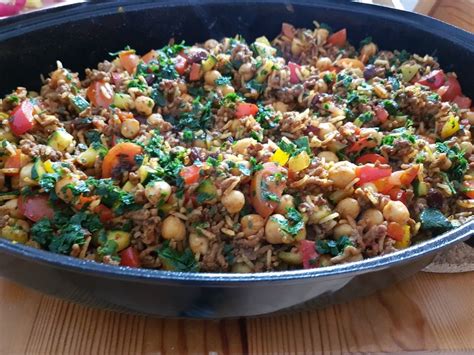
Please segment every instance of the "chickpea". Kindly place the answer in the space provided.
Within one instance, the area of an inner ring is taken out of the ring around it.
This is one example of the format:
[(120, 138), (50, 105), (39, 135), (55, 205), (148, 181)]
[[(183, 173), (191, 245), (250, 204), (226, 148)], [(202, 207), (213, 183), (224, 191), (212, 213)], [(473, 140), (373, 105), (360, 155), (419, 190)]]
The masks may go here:
[(198, 254), (198, 253), (202, 255), (206, 254), (208, 250), (209, 242), (207, 238), (203, 236), (201, 236), (195, 233), (191, 233), (189, 237), (189, 246), (191, 250), (192, 250), (194, 254)]
[(245, 63), (240, 66), (239, 71), (238, 71), (243, 81), (247, 81), (251, 80), (254, 75), (254, 73), (252, 69), (252, 64), (250, 63)]
[(275, 212), (279, 214), (286, 215), (287, 212), (289, 208), (294, 208), (294, 198), (292, 195), (286, 194), (282, 196), (278, 205), (275, 211)]
[(323, 93), (327, 92), (328, 90), (328, 86), (326, 82), (322, 79), (318, 79), (316, 83), (316, 87), (318, 92)]
[(208, 50), (212, 49), (218, 46), (219, 44), (219, 42), (217, 40), (213, 39), (208, 39), (204, 44), (204, 48), (206, 48)]
[(35, 163), (29, 163), (21, 168), (19, 178), (19, 182), (21, 187), (24, 186), (33, 186), (37, 184), (37, 182), (36, 181), (32, 179), (32, 171), (34, 164)]
[[(7, 225), (3, 227), (0, 231), (0, 235), (4, 238), (15, 242), (23, 244), (27, 242), (28, 238), (29, 225), (27, 230), (23, 229), (21, 225), (18, 224), (18, 220), (17, 222), (16, 220), (15, 225)], [(22, 221), (26, 224), (28, 222)]]
[(147, 116), (151, 115), (155, 104), (153, 100), (151, 98), (144, 96), (140, 96), (135, 99), (135, 106), (137, 111), (142, 114), (146, 116)]
[(251, 138), (244, 138), (235, 142), (232, 146), (232, 150), (237, 153), (240, 154), (246, 154), (249, 146), (257, 144), (257, 142), (255, 139)]
[(279, 112), (283, 113), (288, 111), (288, 105), (280, 101), (277, 101), (273, 103), (274, 110)]
[(235, 190), (234, 190), (224, 195), (221, 200), (228, 213), (232, 214), (240, 212), (244, 206), (245, 204), (245, 197), (243, 193), (239, 191)]
[(383, 214), (379, 210), (372, 208), (363, 212), (362, 217), (361, 215), (361, 220), (365, 222), (365, 224), (369, 227), (382, 224), (384, 220), (384, 218)]
[(254, 271), (247, 265), (248, 264), (243, 263), (235, 263), (232, 267), (231, 272), (234, 273), (250, 273)]
[(378, 49), (376, 45), (376, 44), (372, 43), (372, 42), (365, 45), (361, 48), (360, 54), (364, 57), (368, 59), (374, 55), (375, 55)]
[(345, 198), (339, 202), (336, 207), (337, 212), (343, 217), (345, 218), (350, 217), (354, 219), (357, 217), (360, 212), (360, 208), (359, 204), (357, 200), (353, 198)]
[(165, 218), (162, 225), (161, 234), (163, 238), (168, 240), (172, 239), (176, 241), (181, 241), (185, 239), (186, 233), (186, 228), (184, 223), (180, 219), (172, 215)]
[(222, 77), (221, 73), (219, 71), (215, 70), (211, 70), (211, 71), (206, 72), (204, 76), (205, 83), (208, 85), (214, 86), (216, 80)]
[(163, 118), (161, 114), (157, 113), (153, 114), (151, 114), (151, 115), (147, 117), (147, 124), (152, 127), (159, 127), (163, 121)]
[(316, 63), (316, 67), (321, 71), (323, 71), (327, 70), (332, 66), (332, 62), (330, 58), (326, 57), (322, 57), (318, 59)]
[(325, 160), (327, 162), (338, 162), (339, 160), (339, 159), (335, 153), (330, 151), (323, 151), (319, 153), (318, 152), (318, 157)]
[(333, 181), (334, 186), (337, 188), (345, 188), (356, 176), (355, 169), (355, 165), (351, 163), (346, 161), (344, 161), (335, 163), (333, 167), (329, 170), (328, 175), (329, 179)]
[(405, 224), (408, 220), (411, 217), (407, 208), (402, 202), (398, 201), (389, 201), (383, 210), (383, 215), (386, 220), (396, 222), (400, 224)]
[(335, 126), (331, 123), (327, 122), (322, 122), (324, 123), (320, 123), (318, 127), (319, 129), (318, 135), (319, 139), (324, 140), (328, 134), (333, 132), (337, 130)]
[(223, 85), (219, 87), (221, 90), (223, 96), (226, 96), (227, 94), (234, 93), (235, 91), (234, 87), (230, 85)]
[(265, 222), (264, 220), (260, 215), (256, 214), (250, 214), (243, 217), (242, 218), (240, 222), (241, 224), (242, 230), (245, 236), (248, 237), (256, 234), (265, 226)]
[(146, 185), (145, 190), (145, 195), (149, 202), (156, 205), (162, 201), (166, 202), (169, 198), (171, 194), (171, 186), (167, 182), (163, 181), (152, 181)]
[(343, 236), (349, 236), (351, 235), (353, 231), (352, 227), (348, 224), (338, 224), (333, 230), (333, 237), (336, 239), (338, 239), (342, 237)]
[(281, 229), (280, 223), (286, 223), (287, 221), (283, 215), (279, 214), (273, 214), (267, 221), (265, 227), (265, 236), (268, 243), (275, 244), (280, 244), (286, 242), (287, 243), (291, 241), (291, 236), (286, 232)]
[(1, 211), (5, 211), (12, 217), (20, 218), (22, 215), (19, 210), (18, 207), (18, 199), (12, 199), (8, 201), (2, 206)]
[(139, 132), (140, 128), (140, 124), (138, 120), (134, 119), (127, 119), (122, 123), (121, 128), (121, 133), (124, 137), (129, 138), (135, 138)]
[(467, 141), (463, 141), (465, 142), (461, 142), (460, 145), (461, 150), (465, 151), (467, 155), (468, 154), (472, 154), (474, 151), (474, 147), (472, 143)]
[(61, 199), (66, 202), (71, 202), (74, 198), (74, 196), (72, 192), (69, 188), (67, 188), (68, 185), (75, 186), (78, 182), (79, 180), (74, 176), (66, 176), (57, 182), (55, 186), (55, 191), (57, 196)]

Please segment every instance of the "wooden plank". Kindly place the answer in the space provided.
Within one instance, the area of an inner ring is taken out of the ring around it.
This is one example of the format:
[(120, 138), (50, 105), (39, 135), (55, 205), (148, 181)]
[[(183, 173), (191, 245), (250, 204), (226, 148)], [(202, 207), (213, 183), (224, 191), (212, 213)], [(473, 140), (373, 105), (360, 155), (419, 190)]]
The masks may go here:
[(462, 28), (471, 32), (474, 32), (474, 0), (458, 0), (454, 1), (450, 0), (439, 0), (435, 7), (431, 11), (429, 15), (437, 18), (441, 20)]
[(288, 315), (247, 320), (250, 353), (311, 353), (384, 352), (397, 353), (403, 351), (466, 351), (474, 349), (474, 301), (470, 295), (474, 289), (474, 279), (472, 273), (450, 275), (444, 275), (420, 273), (415, 277), (403, 283), (390, 287), (371, 296), (318, 311), (310, 311)]

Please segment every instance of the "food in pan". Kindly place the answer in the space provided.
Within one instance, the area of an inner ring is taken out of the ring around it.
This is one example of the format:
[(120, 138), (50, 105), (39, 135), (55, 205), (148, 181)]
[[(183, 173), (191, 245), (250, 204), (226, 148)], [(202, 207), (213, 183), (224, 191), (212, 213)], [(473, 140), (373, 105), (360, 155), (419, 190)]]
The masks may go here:
[(250, 43), (240, 36), (219, 41), (212, 39), (193, 46), (174, 43), (141, 56), (129, 48), (119, 51), (93, 69), (86, 69), (84, 80), (59, 64), (36, 93), (20, 87), (0, 101), (0, 234), (11, 241), (54, 252), (108, 264), (180, 271), (253, 272), (323, 267), (391, 253), (455, 227), (472, 217), (474, 205), (474, 156), (470, 129), (474, 121), (470, 98), (464, 95), (455, 73), (445, 72), (432, 56), (380, 50), (370, 37), (354, 46), (348, 42), (346, 29), (333, 32), (328, 26), (316, 23), (314, 29), (297, 29), (284, 22), (281, 33), (271, 42), (263, 36)]

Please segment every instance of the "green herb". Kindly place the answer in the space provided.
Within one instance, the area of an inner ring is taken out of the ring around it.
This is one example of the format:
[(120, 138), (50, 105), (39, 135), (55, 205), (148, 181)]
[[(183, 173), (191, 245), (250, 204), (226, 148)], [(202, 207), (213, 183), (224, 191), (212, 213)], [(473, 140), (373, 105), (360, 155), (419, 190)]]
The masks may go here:
[(331, 254), (332, 256), (336, 256), (342, 253), (347, 246), (352, 246), (353, 244), (347, 236), (341, 236), (337, 241), (331, 240), (318, 240), (316, 245), (316, 249), (319, 254)]
[(250, 157), (249, 162), (251, 163), (252, 171), (255, 172), (256, 172), (263, 169), (263, 164), (257, 162), (256, 158), (254, 157)]
[(61, 176), (57, 173), (45, 173), (40, 177), (39, 184), (44, 191), (48, 193), (53, 190), (54, 190), (56, 184), (60, 177)]
[(437, 209), (433, 208), (426, 208), (421, 212), (420, 217), (421, 225), (422, 229), (427, 230), (433, 230), (436, 232), (443, 232), (454, 227), (451, 222), (444, 216), (442, 212)]
[(255, 114), (255, 119), (260, 125), (263, 129), (272, 129), (277, 127), (278, 125), (279, 119), (276, 113), (272, 108), (268, 106), (264, 106), (260, 103), (258, 106), (258, 111), (256, 115)]
[(52, 238), (54, 232), (52, 224), (50, 220), (45, 217), (34, 224), (30, 230), (31, 234), (32, 240), (38, 243), (42, 246), (47, 246)]
[(194, 136), (194, 132), (190, 129), (189, 128), (185, 128), (183, 132), (183, 141), (188, 142), (193, 142), (195, 138)]
[(311, 150), (309, 144), (309, 140), (307, 136), (302, 136), (294, 141), (294, 142), (299, 149), (298, 148), (298, 153), (295, 155), (299, 154), (300, 151), (306, 151), (309, 155), (311, 152)]
[(166, 98), (164, 96), (163, 92), (155, 85), (154, 84), (152, 90), (150, 94), (150, 98), (159, 106), (162, 107), (166, 106), (167, 102)]
[(392, 76), (388, 77), (388, 82), (391, 84), (393, 91), (396, 91), (400, 89), (400, 83), (396, 77)]
[(342, 85), (347, 88), (349, 88), (350, 87), (353, 80), (353, 79), (350, 75), (342, 74), (344, 73), (341, 73), (337, 74), (337, 80), (338, 82), (342, 82)]
[(439, 102), (440, 98), (439, 94), (435, 93), (432, 93), (427, 96), (428, 101), (435, 103)]
[(333, 83), (336, 78), (336, 76), (333, 72), (329, 72), (329, 73), (324, 74), (323, 79), (326, 84), (330, 84)]
[(406, 128), (403, 127), (392, 130), (391, 134), (384, 136), (382, 139), (381, 145), (392, 145), (398, 140), (405, 140), (413, 144), (416, 142), (416, 136), (412, 134), (412, 132)]
[(91, 147), (98, 153), (101, 158), (104, 158), (107, 153), (108, 153), (108, 149), (100, 142), (95, 141), (97, 142), (91, 142)]
[(441, 153), (445, 153), (448, 158), (452, 164), (448, 171), (448, 175), (450, 179), (457, 181), (462, 181), (463, 178), (468, 168), (469, 164), (465, 156), (465, 151), (459, 150), (456, 146), (449, 148), (445, 143), (439, 142), (436, 145), (436, 150)]
[(75, 95), (77, 96), (74, 96), (70, 99), (71, 103), (76, 111), (79, 113), (80, 113), (89, 108), (89, 102), (85, 100), (82, 96), (79, 95)]
[(283, 220), (274, 218), (273, 220), (277, 222), (282, 230), (295, 237), (304, 227), (304, 223), (302, 215), (294, 208), (288, 208), (287, 213), (287, 220)]
[(283, 151), (291, 156), (294, 155), (295, 151), (297, 150), (297, 146), (288, 139), (287, 138), (283, 138), (278, 144), (278, 147)]
[(100, 259), (102, 260), (104, 256), (111, 256), (116, 255), (118, 245), (116, 241), (112, 240), (106, 240), (105, 243), (97, 248), (97, 253)]
[(182, 130), (186, 128), (193, 130), (206, 129), (212, 125), (212, 121), (211, 106), (213, 102), (209, 101), (204, 105), (199, 102), (200, 98), (198, 97), (193, 100), (192, 111), (186, 112), (181, 113), (176, 124), (176, 128)]
[(251, 91), (255, 91), (260, 94), (262, 94), (265, 88), (265, 84), (261, 83), (259, 83), (254, 79), (252, 79), (245, 84), (245, 88)]
[(360, 48), (361, 48), (366, 45), (372, 43), (373, 40), (371, 36), (369, 36), (365, 38), (361, 41), (360, 42)]
[(6, 100), (13, 104), (19, 104), (20, 100), (18, 96), (14, 94), (13, 94), (6, 96)]
[(112, 208), (116, 215), (121, 215), (128, 211), (138, 208), (139, 207), (135, 204), (134, 195), (128, 192), (124, 191), (119, 187), (115, 185), (112, 179), (97, 179), (90, 177), (84, 182), (90, 190), (94, 189), (94, 194), (101, 196), (101, 203), (110, 208)]
[(89, 144), (96, 143), (101, 143), (101, 133), (97, 130), (88, 130), (87, 132), (86, 130), (85, 136)]
[(391, 115), (396, 115), (398, 111), (399, 107), (399, 105), (393, 100), (384, 100), (382, 103), (386, 111)]
[(361, 126), (365, 123), (370, 122), (374, 117), (374, 113), (370, 111), (366, 111), (357, 117), (357, 118), (354, 122), (356, 125)]
[(169, 246), (169, 242), (168, 241), (163, 244), (163, 246), (156, 251), (162, 263), (165, 267), (165, 269), (174, 271), (185, 272), (195, 272), (199, 271), (199, 266), (192, 252), (189, 248), (186, 248), (182, 254)]
[(230, 85), (231, 83), (231, 77), (225, 76), (223, 76), (215, 80), (215, 85), (219, 86), (226, 85)]

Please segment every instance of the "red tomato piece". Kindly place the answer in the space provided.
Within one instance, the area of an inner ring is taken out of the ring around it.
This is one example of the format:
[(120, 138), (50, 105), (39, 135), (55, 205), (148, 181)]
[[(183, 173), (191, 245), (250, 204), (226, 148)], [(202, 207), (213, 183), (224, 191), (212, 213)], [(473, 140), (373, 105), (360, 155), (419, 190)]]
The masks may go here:
[(295, 63), (290, 61), (289, 63), (288, 61), (288, 65), (290, 72), (290, 83), (295, 84), (299, 83), (300, 81), (300, 79), (297, 72), (298, 71), (300, 70), (301, 66)]
[(336, 32), (329, 36), (327, 41), (328, 43), (338, 47), (342, 47), (345, 45), (347, 38), (347, 32), (345, 28), (337, 32)]
[(474, 180), (470, 180), (468, 181), (464, 181), (462, 190), (465, 195), (470, 199), (474, 199)]
[(453, 76), (447, 76), (446, 82), (445, 82), (444, 86), (447, 86), (446, 90), (441, 96), (442, 101), (451, 101), (455, 99), (458, 96), (462, 95), (462, 92), (460, 84), (458, 80)]
[(315, 268), (318, 266), (318, 254), (315, 248), (315, 242), (313, 241), (305, 240), (301, 240), (299, 243), (299, 252), (302, 256), (303, 264), (304, 269), (308, 269)]
[(404, 234), (404, 230), (403, 226), (399, 224), (394, 222), (390, 222), (388, 225), (387, 231), (387, 235), (391, 238), (398, 241), (402, 241), (403, 239)]
[(375, 141), (371, 140), (370, 141), (368, 137), (362, 137), (355, 142), (348, 148), (346, 152), (349, 153), (357, 153), (364, 149), (365, 148), (370, 148), (376, 146), (377, 143)]
[(188, 65), (187, 61), (185, 57), (181, 55), (178, 55), (174, 58), (175, 68), (179, 75), (184, 75), (185, 72)]
[(374, 109), (375, 115), (376, 113), (376, 118), (382, 123), (386, 122), (389, 116), (389, 114), (384, 108), (379, 106), (375, 106)]
[(271, 162), (263, 163), (263, 169), (256, 172), (252, 180), (250, 191), (252, 205), (258, 214), (264, 218), (266, 218), (271, 215), (278, 205), (278, 203), (286, 186), (287, 170), (276, 163)]
[(433, 71), (427, 75), (422, 77), (418, 82), (418, 83), (422, 85), (427, 86), (433, 90), (435, 90), (439, 88), (444, 84), (446, 80), (446, 76), (442, 70), (435, 70)]
[(44, 218), (52, 219), (54, 216), (54, 211), (49, 202), (49, 197), (46, 195), (34, 195), (36, 196), (20, 197), (18, 200), (18, 206), (19, 210), (24, 216), (33, 221), (36, 222)]
[(135, 51), (131, 50), (127, 50), (129, 51), (123, 51), (119, 53), (119, 57), (121, 65), (124, 67), (129, 74), (133, 74), (138, 64), (140, 59), (139, 56), (135, 54)]
[(198, 182), (200, 176), (200, 172), (201, 168), (195, 165), (190, 165), (192, 166), (183, 167), (179, 175), (183, 178), (186, 185), (190, 185)]
[(391, 189), (388, 193), (390, 197), (393, 201), (400, 201), (406, 204), (407, 195), (405, 191), (397, 187)]
[(142, 148), (136, 144), (129, 142), (123, 142), (115, 145), (108, 152), (105, 156), (103, 160), (102, 167), (102, 177), (105, 178), (117, 177), (119, 175), (124, 171), (129, 171), (132, 167), (136, 165), (135, 158), (138, 155), (142, 153)]
[(28, 157), (23, 154), (22, 155), (21, 149), (17, 149), (15, 154), (7, 158), (5, 162), (4, 168), (9, 169), (18, 169), (18, 173), (5, 173), (5, 175), (9, 176), (13, 176), (18, 174), (22, 166), (25, 165), (25, 161)]
[(29, 131), (34, 126), (33, 107), (32, 103), (28, 100), (24, 100), (23, 102), (14, 109), (11, 116), (9, 120), (9, 124), (12, 131), (17, 137)]
[(190, 81), (196, 81), (200, 79), (201, 64), (193, 63), (191, 67), (190, 73), (189, 76)]
[(370, 163), (374, 164), (377, 162), (381, 163), (382, 164), (388, 164), (388, 162), (386, 158), (379, 154), (373, 153), (367, 153), (369, 154), (365, 154), (359, 157), (356, 161), (357, 164), (365, 164)]
[(109, 221), (114, 218), (114, 214), (112, 210), (104, 205), (103, 204), (99, 204), (93, 211), (99, 215), (100, 222), (105, 223)]
[(254, 104), (250, 103), (238, 103), (236, 107), (236, 118), (240, 118), (252, 115), (252, 116), (256, 114), (258, 111), (258, 106)]
[(462, 95), (456, 97), (451, 101), (456, 104), (457, 104), (460, 109), (468, 109), (471, 107), (472, 101), (470, 98)]
[(418, 174), (419, 169), (419, 165), (415, 165), (405, 170), (397, 171), (392, 174), (389, 179), (389, 183), (390, 183), (396, 186), (405, 185), (410, 185), (417, 176)]
[(394, 186), (388, 182), (388, 178), (383, 178), (372, 182), (376, 187), (378, 192), (382, 193), (383, 194), (388, 194), (389, 192)]
[(143, 55), (141, 59), (142, 59), (144, 63), (148, 63), (153, 60), (157, 58), (158, 55), (156, 51), (154, 50), (150, 50), (149, 52), (144, 55)]
[(120, 260), (120, 265), (129, 267), (136, 268), (140, 267), (141, 265), (138, 252), (135, 248), (130, 246), (122, 251), (121, 253), (120, 251), (121, 262)]
[(378, 180), (387, 177), (391, 175), (392, 171), (391, 167), (376, 167), (372, 165), (366, 164), (368, 165), (360, 166), (356, 167), (356, 175), (359, 179), (359, 185)]
[(292, 39), (294, 38), (295, 30), (294, 26), (291, 26), (293, 25), (287, 23), (283, 23), (282, 26), (282, 33), (287, 37), (290, 39)]
[(108, 82), (100, 81), (93, 81), (87, 90), (87, 96), (89, 100), (93, 105), (97, 107), (101, 107), (105, 108), (109, 106), (113, 101), (114, 92), (112, 86)]

